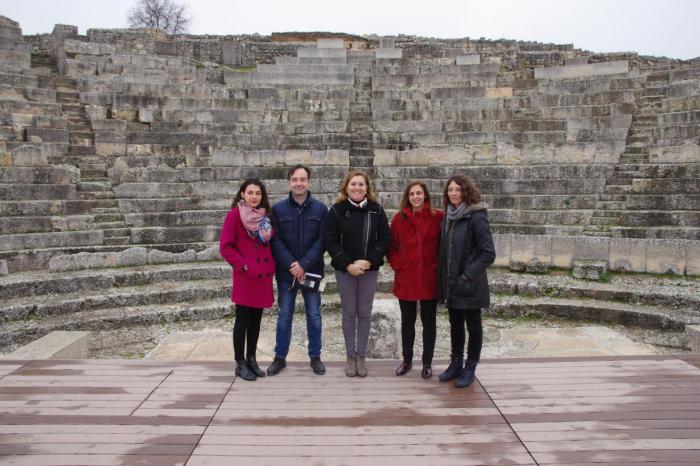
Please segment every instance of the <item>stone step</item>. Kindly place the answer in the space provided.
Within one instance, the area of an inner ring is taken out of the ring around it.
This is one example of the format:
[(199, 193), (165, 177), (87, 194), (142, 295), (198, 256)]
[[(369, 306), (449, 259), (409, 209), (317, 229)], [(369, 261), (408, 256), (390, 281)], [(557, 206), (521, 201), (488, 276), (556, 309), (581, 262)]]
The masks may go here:
[(115, 221), (109, 222), (110, 221), (100, 222), (96, 222), (93, 224), (94, 228), (102, 230), (120, 229), (124, 229), (124, 228), (128, 229), (128, 225), (122, 220)]
[(89, 200), (95, 200), (114, 199), (115, 195), (113, 191), (109, 190), (110, 191), (85, 191), (77, 192), (78, 199)]
[(131, 243), (131, 236), (121, 236), (109, 237), (105, 236), (103, 242), (105, 246), (120, 246), (127, 245)]
[(111, 191), (112, 189), (111, 182), (81, 182), (76, 184), (76, 190), (79, 192), (88, 192)]
[(596, 211), (601, 210), (619, 210), (625, 208), (625, 203), (620, 201), (600, 201), (595, 204)]
[[(121, 212), (118, 206), (113, 207), (102, 207), (94, 208), (90, 211), (94, 214), (110, 214), (121, 213)], [(115, 205), (117, 204), (117, 201), (115, 201)]]
[(620, 218), (617, 216), (610, 216), (610, 211), (595, 211), (589, 222), (593, 225), (606, 226), (617, 226), (620, 222)]
[(4, 322), (51, 317), (60, 317), (79, 312), (127, 306), (131, 307), (158, 304), (180, 303), (222, 298), (230, 298), (231, 282), (229, 278), (190, 280), (183, 282), (176, 281), (168, 282), (162, 281), (158, 283), (139, 286), (129, 286), (107, 290), (93, 291), (84, 290), (80, 292), (57, 295), (34, 295), (30, 303), (24, 298), (0, 301), (0, 321)]
[(672, 307), (652, 306), (643, 306), (590, 299), (582, 300), (541, 297), (533, 299), (519, 299), (495, 300), (487, 313), (491, 315), (517, 317), (531, 315), (563, 317), (634, 326), (661, 331), (683, 331), (685, 326), (700, 323), (700, 313), (691, 311), (680, 311)]
[(214, 300), (201, 301), (193, 303), (170, 303), (166, 305), (155, 305), (128, 307), (122, 307), (74, 313), (68, 318), (64, 316), (47, 318), (31, 325), (24, 322), (16, 322), (0, 332), (0, 348), (25, 344), (54, 331), (63, 330), (74, 330), (93, 331), (113, 329), (145, 325), (163, 324), (184, 321), (216, 320), (233, 316), (233, 307), (228, 299), (222, 298)]
[(75, 156), (83, 157), (84, 156), (96, 156), (96, 147), (93, 145), (71, 145), (69, 148), (69, 154)]
[(79, 94), (76, 92), (56, 92), (56, 102), (61, 103), (79, 103)]
[(373, 163), (374, 157), (358, 156), (349, 156), (349, 162), (350, 166), (354, 168), (362, 168), (373, 167)]
[(632, 185), (606, 185), (605, 188), (605, 193), (610, 194), (624, 194), (631, 193), (632, 191)]
[(125, 227), (123, 228), (109, 228), (103, 229), (104, 238), (126, 237), (130, 238), (130, 228)]
[(109, 213), (95, 213), (93, 210), (93, 216), (95, 223), (121, 222), (124, 220), (124, 216), (121, 212)]

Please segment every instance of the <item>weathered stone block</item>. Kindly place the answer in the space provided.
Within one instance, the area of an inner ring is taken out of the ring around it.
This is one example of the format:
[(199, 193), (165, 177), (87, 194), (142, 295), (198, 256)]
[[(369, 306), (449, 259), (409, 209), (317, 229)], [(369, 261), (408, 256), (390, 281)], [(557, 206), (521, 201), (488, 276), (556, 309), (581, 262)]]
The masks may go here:
[(64, 44), (65, 51), (70, 54), (95, 55), (101, 55), (100, 44), (99, 43), (85, 42), (77, 40), (71, 39), (65, 39)]
[(23, 145), (14, 149), (11, 153), (12, 161), (12, 165), (18, 167), (33, 167), (48, 166), (48, 159), (39, 147), (32, 145)]
[(316, 47), (319, 49), (341, 49), (345, 48), (343, 39), (325, 38), (320, 38), (316, 40)]
[(116, 262), (116, 266), (135, 266), (144, 265), (148, 263), (148, 249), (141, 247), (134, 247), (119, 252), (117, 253)]
[(577, 236), (573, 237), (555, 236), (552, 239), (552, 266), (558, 268), (569, 269), (576, 260), (591, 259), (599, 260), (607, 262), (609, 258), (610, 244), (610, 239), (602, 237), (591, 237)]
[(686, 266), (687, 252), (687, 242), (682, 240), (659, 240), (653, 239), (647, 241), (645, 256), (645, 267), (647, 273), (671, 274), (678, 275), (684, 275)]
[(490, 98), (509, 98), (513, 96), (513, 92), (511, 87), (502, 87), (498, 88), (486, 88), (485, 97)]
[(692, 352), (696, 353), (700, 352), (700, 325), (686, 325), (685, 328), (688, 339), (688, 343)]
[(52, 257), (49, 262), (49, 272), (59, 272), (81, 270), (114, 267), (116, 264), (116, 253), (112, 252), (99, 252), (95, 253), (83, 252), (65, 255), (57, 255)]
[(221, 51), (221, 59), (223, 64), (226, 65), (239, 66), (241, 63), (241, 43), (223, 43)]
[(692, 240), (687, 242), (687, 254), (686, 271), (686, 275), (691, 276), (700, 276), (700, 241)]
[(380, 48), (375, 50), (376, 58), (377, 60), (386, 59), (398, 59), (402, 58), (403, 54), (402, 53), (402, 49), (398, 48)]
[(397, 300), (379, 299), (375, 299), (372, 311), (370, 333), (367, 350), (367, 357), (373, 358), (390, 359), (395, 359), (398, 355), (399, 344), (400, 316), (400, 312)]
[(217, 261), (222, 260), (219, 250), (219, 245), (214, 245), (202, 251), (196, 253), (196, 261)]
[(513, 235), (512, 239), (511, 258), (511, 268), (514, 270), (523, 270), (542, 273), (552, 265), (552, 242), (550, 236), (532, 235)]
[(65, 359), (86, 359), (88, 356), (88, 351), (90, 336), (90, 332), (84, 331), (54, 331), (10, 353), (7, 357), (11, 359), (22, 360)]
[(573, 278), (595, 281), (599, 281), (607, 271), (607, 261), (603, 260), (587, 259), (577, 259), (573, 261), (572, 274)]
[(181, 253), (172, 253), (155, 249), (148, 250), (148, 264), (172, 263), (193, 262), (196, 260), (196, 254), (194, 250), (188, 250)]
[(512, 246), (512, 235), (508, 234), (495, 234), (493, 236), (496, 253), (496, 258), (492, 266), (503, 267), (507, 267), (510, 265), (510, 261)]
[(470, 54), (468, 55), (461, 55), (456, 57), (456, 65), (472, 65), (481, 63), (480, 54)]
[(627, 60), (589, 64), (546, 67), (542, 68), (535, 68), (535, 79), (566, 79), (593, 76), (597, 76), (617, 74), (625, 74), (629, 73), (629, 64)]
[(4, 276), (8, 275), (8, 267), (7, 260), (0, 260), (0, 276)]

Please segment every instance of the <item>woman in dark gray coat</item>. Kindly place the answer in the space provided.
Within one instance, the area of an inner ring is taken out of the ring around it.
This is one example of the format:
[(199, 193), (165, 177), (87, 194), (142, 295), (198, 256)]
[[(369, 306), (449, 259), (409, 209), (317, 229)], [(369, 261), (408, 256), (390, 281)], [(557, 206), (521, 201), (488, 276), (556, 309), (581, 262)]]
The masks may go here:
[[(439, 265), (439, 301), (447, 306), (449, 314), (452, 352), (450, 365), (439, 377), (440, 381), (456, 380), (455, 387), (462, 388), (469, 385), (475, 380), (475, 370), (480, 358), (483, 339), (483, 332), (481, 318), (481, 309), (490, 305), (489, 288), (486, 269), (495, 259), (495, 250), (487, 215), (487, 205), (481, 202), (480, 192), (471, 179), (463, 175), (453, 175), (448, 179), (443, 192), (443, 204), (445, 208), (445, 216), (441, 230)], [(463, 360), (465, 340), (465, 321), (468, 333), (467, 360), (463, 366)]]

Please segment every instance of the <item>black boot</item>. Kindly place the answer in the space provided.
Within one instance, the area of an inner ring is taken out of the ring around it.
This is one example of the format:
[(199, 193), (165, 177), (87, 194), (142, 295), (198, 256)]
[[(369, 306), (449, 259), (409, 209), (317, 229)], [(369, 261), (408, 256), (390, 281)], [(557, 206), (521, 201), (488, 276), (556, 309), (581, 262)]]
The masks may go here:
[(267, 369), (267, 375), (272, 376), (277, 375), (280, 371), (286, 367), (286, 359), (276, 356), (273, 361)]
[(235, 371), (235, 375), (245, 380), (250, 381), (255, 381), (257, 378), (255, 374), (247, 367), (245, 360), (239, 360), (235, 362), (237, 365)]
[(257, 363), (255, 355), (251, 355), (253, 356), (248, 356), (246, 360), (246, 364), (249, 370), (257, 377), (264, 377), (266, 373), (262, 370), (261, 370)]
[(479, 362), (467, 360), (464, 368), (461, 375), (457, 379), (455, 382), (455, 388), (463, 388), (467, 387), (473, 383), (475, 379), (475, 370), (478, 363)]
[(462, 355), (456, 356), (453, 355), (449, 366), (444, 372), (439, 375), (439, 380), (442, 382), (450, 381), (455, 379), (461, 375), (463, 369), (462, 362)]

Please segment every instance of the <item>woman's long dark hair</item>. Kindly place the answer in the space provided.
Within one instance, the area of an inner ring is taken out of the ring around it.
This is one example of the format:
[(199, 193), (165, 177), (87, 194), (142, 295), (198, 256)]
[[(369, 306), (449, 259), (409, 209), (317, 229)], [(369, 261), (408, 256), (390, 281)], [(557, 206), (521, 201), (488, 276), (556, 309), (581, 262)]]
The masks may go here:
[(409, 197), (409, 193), (411, 189), (415, 186), (420, 186), (424, 193), (424, 201), (430, 208), (430, 212), (433, 213), (435, 209), (433, 208), (432, 203), (432, 199), (431, 195), (427, 186), (424, 182), (420, 181), (411, 181), (406, 187), (404, 191), (400, 202), (399, 209), (401, 213), (405, 209), (410, 207)]
[(254, 185), (260, 188), (261, 192), (261, 201), (259, 207), (263, 208), (268, 215), (271, 210), (271, 208), (265, 186), (262, 181), (256, 178), (247, 178), (242, 184), (232, 203), (231, 208), (235, 208), (242, 199), (243, 201), (243, 194), (246, 190), (249, 185)]
[(463, 200), (467, 205), (478, 204), (481, 200), (481, 195), (479, 190), (476, 186), (472, 179), (462, 174), (454, 174), (446, 181), (442, 196), (443, 206), (446, 210), (450, 203), (448, 195), (448, 186), (454, 181), (461, 189)]

